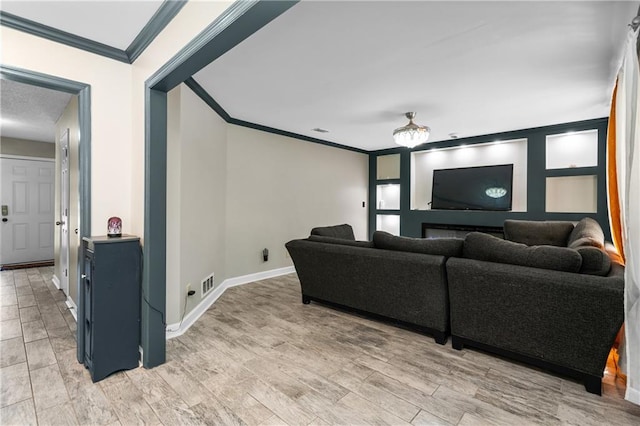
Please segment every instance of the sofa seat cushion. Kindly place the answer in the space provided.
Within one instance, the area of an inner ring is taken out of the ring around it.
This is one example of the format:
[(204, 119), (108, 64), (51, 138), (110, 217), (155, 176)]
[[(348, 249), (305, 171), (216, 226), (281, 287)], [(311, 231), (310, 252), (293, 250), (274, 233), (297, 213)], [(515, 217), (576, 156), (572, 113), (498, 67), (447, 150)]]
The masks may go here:
[(351, 226), (347, 224), (343, 224), (341, 225), (318, 227), (311, 229), (311, 235), (315, 235), (328, 237), (339, 238), (350, 240), (355, 240), (355, 236), (353, 230)]
[(506, 240), (524, 244), (531, 246), (542, 245), (549, 245), (561, 247), (566, 247), (570, 236), (574, 228), (573, 222), (564, 221), (539, 221), (517, 220), (505, 220), (504, 225), (504, 235)]
[(310, 242), (311, 241), (332, 244), (336, 244), (349, 246), (369, 248), (375, 248), (374, 243), (369, 241), (352, 240), (341, 238), (329, 237), (316, 235), (312, 235), (308, 238)]
[(391, 234), (383, 231), (375, 231), (373, 235), (373, 242), (376, 248), (390, 250), (411, 252), (424, 254), (437, 255), (448, 257), (458, 257), (462, 255), (462, 249), (464, 240), (456, 238), (444, 238), (432, 239), (416, 238), (397, 236)]
[(576, 250), (548, 245), (531, 246), (501, 239), (488, 234), (473, 232), (466, 235), (464, 240), (463, 257), (473, 259), (498, 263), (502, 263), (575, 273), (579, 272), (582, 264), (582, 257)]
[(604, 250), (604, 234), (598, 222), (591, 218), (585, 217), (578, 222), (568, 238), (567, 247), (575, 249), (579, 247), (590, 246), (597, 247)]

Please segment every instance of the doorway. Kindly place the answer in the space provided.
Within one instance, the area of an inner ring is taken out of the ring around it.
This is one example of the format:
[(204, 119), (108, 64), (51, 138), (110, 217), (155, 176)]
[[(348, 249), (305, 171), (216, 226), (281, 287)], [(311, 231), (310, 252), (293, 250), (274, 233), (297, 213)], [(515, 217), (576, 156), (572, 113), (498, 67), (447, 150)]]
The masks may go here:
[[(0, 79), (54, 90), (74, 95), (73, 99), (77, 101), (77, 110), (75, 114), (77, 119), (77, 145), (78, 179), (77, 185), (71, 182), (69, 194), (77, 192), (77, 200), (78, 212), (77, 223), (74, 227), (72, 232), (77, 233), (78, 242), (84, 237), (90, 235), (91, 223), (91, 133), (90, 85), (53, 76), (4, 65), (0, 65)], [(72, 312), (77, 319), (76, 311), (80, 311), (81, 307), (76, 307), (77, 294), (79, 294), (80, 284), (79, 278), (83, 260), (79, 249), (75, 257), (71, 251), (69, 258), (73, 257), (77, 264), (73, 271), (69, 270), (69, 278), (67, 303), (72, 308)]]

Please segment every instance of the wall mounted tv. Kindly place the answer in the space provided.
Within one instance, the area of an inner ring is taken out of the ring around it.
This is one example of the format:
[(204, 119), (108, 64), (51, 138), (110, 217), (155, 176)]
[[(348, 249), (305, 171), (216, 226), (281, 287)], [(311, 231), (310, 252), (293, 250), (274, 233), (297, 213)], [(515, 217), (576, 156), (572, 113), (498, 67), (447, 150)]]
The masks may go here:
[(433, 175), (432, 198), (431, 209), (509, 211), (512, 207), (513, 164), (434, 170)]

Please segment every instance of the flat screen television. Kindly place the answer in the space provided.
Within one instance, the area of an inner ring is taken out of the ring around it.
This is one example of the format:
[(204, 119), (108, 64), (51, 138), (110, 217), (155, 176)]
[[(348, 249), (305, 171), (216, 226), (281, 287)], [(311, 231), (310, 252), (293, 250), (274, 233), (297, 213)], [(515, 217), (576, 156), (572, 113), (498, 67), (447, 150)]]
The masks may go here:
[(432, 198), (431, 209), (458, 210), (474, 210), (509, 211), (512, 207), (513, 164), (434, 170), (433, 175)]

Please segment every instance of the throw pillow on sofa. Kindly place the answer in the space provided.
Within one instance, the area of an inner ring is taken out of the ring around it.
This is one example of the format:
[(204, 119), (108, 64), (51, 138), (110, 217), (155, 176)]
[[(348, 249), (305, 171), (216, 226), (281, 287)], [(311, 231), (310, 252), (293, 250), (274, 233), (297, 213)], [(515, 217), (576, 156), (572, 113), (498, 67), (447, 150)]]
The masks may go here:
[(604, 234), (598, 222), (591, 218), (585, 217), (576, 224), (568, 239), (567, 246), (574, 249), (579, 247), (588, 246), (599, 247), (597, 248), (604, 249)]
[(605, 276), (609, 273), (611, 266), (611, 259), (609, 255), (605, 250), (591, 246), (582, 246), (575, 249), (582, 257), (582, 265), (579, 273), (594, 275)]
[(477, 260), (509, 264), (576, 273), (580, 271), (582, 260), (581, 255), (575, 250), (564, 247), (559, 247), (548, 245), (531, 246), (501, 239), (488, 234), (473, 232), (464, 237), (463, 257)]
[(397, 236), (391, 234), (383, 231), (375, 231), (373, 235), (373, 241), (376, 248), (389, 250), (410, 252), (435, 255), (439, 255), (449, 257), (459, 257), (462, 253), (463, 240), (455, 238), (440, 238), (432, 239), (416, 238)]
[(325, 236), (328, 237), (340, 238), (350, 240), (355, 240), (355, 236), (353, 230), (351, 226), (347, 224), (343, 224), (341, 225), (330, 226), (320, 227), (316, 227), (311, 230), (311, 235)]
[(531, 246), (538, 245), (549, 245), (562, 247), (566, 247), (570, 236), (574, 228), (573, 222), (564, 221), (539, 221), (517, 220), (505, 220), (504, 225), (504, 236), (506, 240), (524, 244)]

